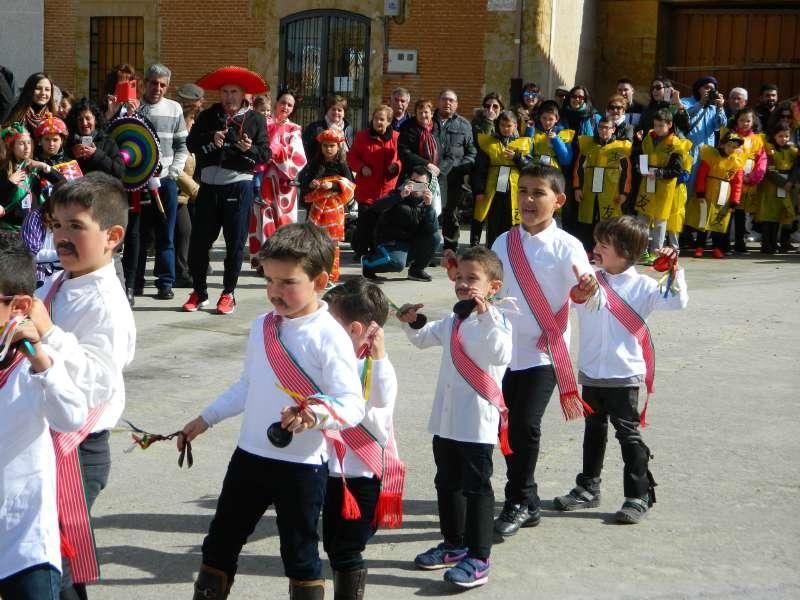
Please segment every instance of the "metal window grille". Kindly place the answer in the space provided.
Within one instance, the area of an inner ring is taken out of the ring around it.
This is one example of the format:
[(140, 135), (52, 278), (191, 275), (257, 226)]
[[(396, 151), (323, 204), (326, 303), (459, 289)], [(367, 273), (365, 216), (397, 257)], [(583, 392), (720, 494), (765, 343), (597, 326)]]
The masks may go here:
[(349, 101), (346, 116), (355, 129), (366, 127), (368, 121), (369, 99), (368, 84), (370, 45), (370, 23), (367, 17), (343, 11), (313, 10), (300, 13), (282, 19), (280, 29), (280, 86), (293, 88), (299, 96), (292, 120), (305, 125), (321, 118), (324, 112), (325, 98), (330, 95), (341, 95)]
[(142, 74), (144, 67), (144, 17), (91, 17), (90, 22), (90, 97), (99, 101), (103, 101), (105, 94), (104, 86), (106, 76), (114, 66), (124, 63), (132, 65), (138, 74)]

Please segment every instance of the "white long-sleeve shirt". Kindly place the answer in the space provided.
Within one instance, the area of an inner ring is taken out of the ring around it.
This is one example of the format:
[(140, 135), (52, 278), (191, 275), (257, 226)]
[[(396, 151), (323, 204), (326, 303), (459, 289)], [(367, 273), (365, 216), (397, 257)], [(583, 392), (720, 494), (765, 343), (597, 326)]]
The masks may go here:
[(84, 395), (89, 410), (105, 402), (109, 402), (92, 431), (97, 432), (115, 427), (125, 408), (125, 389), (122, 371), (133, 361), (136, 341), (136, 328), (131, 310), (113, 264), (109, 263), (96, 271), (74, 278), (59, 272), (50, 277), (36, 293), (43, 300), (57, 277), (67, 277), (56, 292), (50, 316), (55, 326), (41, 338), (64, 362), (67, 372)]
[[(581, 243), (574, 237), (560, 229), (553, 223), (537, 235), (531, 235), (520, 226), (523, 248), (538, 282), (554, 313), (558, 312), (569, 297), (569, 291), (578, 282), (572, 268), (576, 266), (580, 274), (593, 273), (587, 254)], [(513, 354), (510, 365), (512, 372), (538, 366), (552, 364), (549, 354), (540, 351), (536, 346), (542, 332), (525, 299), (512, 269), (507, 250), (507, 232), (499, 236), (491, 248), (502, 261), (504, 270), (503, 284), (498, 296), (516, 298), (520, 310), (519, 314), (509, 313), (508, 317), (513, 327)], [(569, 346), (570, 330), (568, 323), (564, 336), (565, 343)]]
[[(489, 401), (478, 395), (454, 366), (450, 348), (450, 340), (455, 314), (444, 319), (428, 323), (417, 331), (405, 324), (403, 328), (411, 342), (419, 348), (442, 346), (443, 352), (430, 420), (428, 426), (430, 433), (452, 440), (477, 443), (496, 444), (498, 438), (499, 412)], [(495, 307), (491, 306), (486, 312), (480, 315), (474, 312), (463, 323), (459, 331), (465, 353), (501, 387), (503, 376), (512, 356), (512, 331), (510, 322)]]
[[(241, 377), (200, 413), (201, 417), (212, 426), (227, 418), (243, 413), (238, 446), (249, 453), (272, 459), (307, 464), (321, 464), (328, 460), (329, 449), (320, 429), (314, 429), (295, 434), (287, 447), (281, 449), (274, 446), (267, 440), (267, 429), (273, 423), (280, 420), (280, 412), (284, 407), (294, 405), (294, 400), (276, 386), (279, 381), (267, 359), (263, 333), (265, 314), (255, 319), (250, 332)], [(310, 406), (317, 417), (318, 427), (329, 429), (341, 429), (354, 426), (363, 419), (365, 410), (357, 364), (351, 340), (343, 329), (328, 312), (326, 303), (320, 301), (320, 307), (312, 314), (290, 319), (282, 319), (278, 329), (281, 340), (301, 368), (323, 393), (335, 400), (334, 410), (344, 423), (338, 423), (320, 406)]]
[[(393, 415), (398, 389), (396, 373), (393, 366), (387, 357), (372, 361), (371, 385), (367, 395), (366, 412), (361, 424), (376, 438), (378, 444), (385, 448), (396, 448), (396, 442), (394, 438)], [(329, 458), (328, 464), (330, 474), (338, 476), (343, 471), (346, 477), (372, 477), (373, 473), (361, 459), (353, 451), (349, 450), (345, 455), (343, 469), (334, 453)], [(365, 361), (359, 360), (358, 365), (359, 373), (363, 369)]]
[(64, 432), (78, 430), (86, 420), (87, 410), (83, 393), (77, 389), (58, 356), (45, 346), (45, 350), (54, 362), (47, 370), (37, 374), (31, 373), (29, 363), (25, 360), (16, 367), (0, 390), (0, 580), (32, 566), (47, 563), (61, 570), (60, 538), (56, 500), (55, 457), (50, 429)]
[[(583, 305), (576, 305), (576, 313), (579, 319), (579, 342), (578, 369), (583, 379), (603, 380), (616, 379), (634, 380), (645, 375), (646, 369), (641, 347), (636, 339), (608, 309), (606, 292), (601, 289), (601, 305), (599, 310), (594, 310)], [(677, 310), (685, 308), (688, 303), (687, 285), (683, 269), (678, 269), (676, 280), (679, 291), (677, 295), (668, 294), (665, 299), (656, 280), (648, 276), (638, 273), (633, 266), (621, 273), (614, 275), (605, 273), (609, 284), (644, 320), (655, 310)]]

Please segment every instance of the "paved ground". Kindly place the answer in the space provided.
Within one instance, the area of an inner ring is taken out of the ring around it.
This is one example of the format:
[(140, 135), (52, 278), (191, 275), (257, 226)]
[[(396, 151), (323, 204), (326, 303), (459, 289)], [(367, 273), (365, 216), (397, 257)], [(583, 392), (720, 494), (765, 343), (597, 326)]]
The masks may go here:
[[(617, 443), (610, 439), (602, 507), (582, 513), (561, 514), (546, 508), (542, 524), (494, 547), (490, 584), (468, 593), (471, 598), (541, 599), (792, 598), (800, 598), (798, 496), (798, 439), (800, 371), (797, 360), (800, 320), (800, 255), (772, 258), (755, 255), (721, 261), (686, 258), (691, 300), (686, 312), (656, 314), (651, 320), (658, 356), (656, 389), (645, 439), (656, 456), (651, 468), (659, 484), (657, 506), (640, 526), (617, 526), (609, 520), (621, 502), (621, 464)], [(113, 465), (110, 483), (95, 505), (96, 533), (104, 580), (92, 589), (92, 597), (117, 600), (190, 598), (202, 540), (214, 509), (229, 455), (235, 446), (239, 424), (236, 418), (214, 428), (195, 443), (195, 468), (179, 471), (173, 447), (163, 444), (125, 454), (130, 439), (123, 433), (112, 435)], [(169, 303), (140, 297), (135, 310), (139, 340), (136, 359), (127, 374), (128, 406), (125, 417), (157, 433), (177, 430), (238, 376), (250, 320), (267, 309), (261, 280), (246, 270), (238, 290), (239, 309), (233, 316), (179, 313), (182, 296)], [(414, 350), (395, 322), (387, 326), (388, 348), (401, 380), (396, 423), (400, 451), (408, 466), (404, 528), (379, 532), (366, 552), (370, 568), (368, 597), (387, 600), (452, 594), (437, 572), (419, 572), (410, 566), (413, 556), (439, 541), (429, 435), (425, 431), (440, 355), (438, 350)], [(266, 599), (289, 597), (281, 567), (273, 512), (266, 515), (244, 552), (231, 598)], [(556, 405), (545, 415), (543, 449), (537, 477), (543, 499), (569, 490), (579, 465), (582, 423), (563, 421)], [(425, 284), (396, 278), (383, 286), (394, 302), (424, 301), (429, 317), (445, 313), (455, 300), (442, 269), (431, 269), (435, 281)], [(495, 489), (502, 491), (504, 467), (499, 451), (495, 456)], [(345, 274), (357, 273), (344, 255)]]

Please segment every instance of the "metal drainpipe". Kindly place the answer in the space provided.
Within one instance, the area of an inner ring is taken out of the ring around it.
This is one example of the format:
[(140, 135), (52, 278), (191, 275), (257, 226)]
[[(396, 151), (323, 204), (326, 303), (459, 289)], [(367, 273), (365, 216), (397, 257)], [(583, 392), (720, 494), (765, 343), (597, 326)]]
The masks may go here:
[(553, 78), (553, 66), (552, 53), (553, 41), (555, 30), (556, 17), (555, 16), (555, 0), (550, 0), (550, 12), (551, 16), (550, 27), (550, 31), (548, 43), (548, 54), (547, 58), (548, 64), (547, 89), (547, 94), (551, 94), (553, 90), (552, 82)]

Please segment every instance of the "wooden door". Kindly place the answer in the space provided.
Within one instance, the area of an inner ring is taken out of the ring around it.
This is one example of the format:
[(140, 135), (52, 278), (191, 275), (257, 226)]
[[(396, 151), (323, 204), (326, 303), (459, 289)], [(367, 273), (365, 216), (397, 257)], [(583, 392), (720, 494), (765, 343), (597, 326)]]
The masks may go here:
[(749, 90), (750, 102), (756, 104), (761, 85), (772, 82), (778, 85), (780, 99), (800, 94), (800, 10), (793, 8), (713, 9), (693, 8), (672, 8), (665, 10), (660, 39), (662, 46), (662, 72), (676, 82), (683, 96), (691, 93), (691, 84), (700, 77), (710, 74), (717, 78), (720, 90), (726, 93), (733, 87), (743, 87)]

